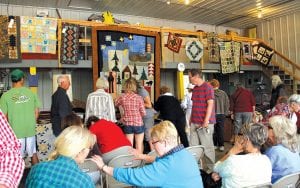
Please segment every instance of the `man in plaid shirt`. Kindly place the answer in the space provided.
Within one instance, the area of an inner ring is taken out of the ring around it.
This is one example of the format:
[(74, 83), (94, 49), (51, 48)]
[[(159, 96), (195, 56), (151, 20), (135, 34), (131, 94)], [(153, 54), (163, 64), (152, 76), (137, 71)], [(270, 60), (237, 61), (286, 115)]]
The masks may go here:
[(1, 110), (0, 111), (0, 165), (0, 188), (17, 188), (21, 179), (25, 165), (20, 152), (21, 146), (20, 142), (19, 142), (7, 121), (6, 118)]

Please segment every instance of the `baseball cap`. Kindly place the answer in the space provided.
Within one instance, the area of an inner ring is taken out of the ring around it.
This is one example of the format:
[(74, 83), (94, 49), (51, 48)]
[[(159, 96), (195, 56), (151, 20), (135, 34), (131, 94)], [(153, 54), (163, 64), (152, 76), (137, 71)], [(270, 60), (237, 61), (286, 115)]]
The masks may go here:
[(11, 80), (14, 82), (16, 82), (20, 80), (20, 79), (24, 77), (24, 72), (19, 69), (16, 69), (12, 71), (11, 74)]

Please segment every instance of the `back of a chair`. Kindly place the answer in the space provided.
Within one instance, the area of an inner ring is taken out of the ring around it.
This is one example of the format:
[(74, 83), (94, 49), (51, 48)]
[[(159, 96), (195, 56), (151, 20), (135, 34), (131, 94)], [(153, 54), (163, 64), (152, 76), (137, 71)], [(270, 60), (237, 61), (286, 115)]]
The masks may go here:
[(96, 163), (89, 159), (87, 159), (83, 162), (85, 163), (79, 164), (80, 169), (84, 172), (88, 174), (92, 179), (95, 185), (100, 184), (102, 184), (101, 180), (101, 176), (100, 172)]
[(272, 188), (272, 184), (270, 183), (264, 183), (266, 184), (261, 184), (253, 186), (243, 187), (246, 188)]
[(201, 145), (196, 145), (198, 146), (191, 146), (186, 148), (186, 150), (188, 150), (195, 158), (197, 162), (200, 166), (201, 168), (202, 166), (202, 159), (204, 155), (204, 151), (205, 147)]
[(288, 175), (285, 176), (276, 181), (272, 186), (272, 188), (299, 188), (300, 186), (300, 172), (296, 173), (295, 173)]
[[(156, 157), (158, 156), (155, 150), (151, 150), (153, 151), (150, 151), (147, 155), (151, 156)], [(143, 166), (147, 164), (148, 164), (148, 162), (143, 160), (141, 166)]]
[[(137, 158), (133, 155), (121, 155), (112, 159), (108, 164), (108, 166), (115, 167), (128, 168), (132, 168), (141, 166), (142, 160), (138, 160), (134, 158)], [(105, 176), (107, 188), (120, 187), (126, 187), (131, 186), (124, 183), (119, 182), (112, 177), (106, 174)]]

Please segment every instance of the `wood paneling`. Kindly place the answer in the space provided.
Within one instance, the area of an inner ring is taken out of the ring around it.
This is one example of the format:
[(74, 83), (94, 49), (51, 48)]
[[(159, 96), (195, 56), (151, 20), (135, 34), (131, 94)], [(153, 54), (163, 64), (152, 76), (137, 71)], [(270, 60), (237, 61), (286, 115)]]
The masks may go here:
[[(275, 49), (282, 54), (288, 58), (292, 61), (300, 65), (300, 44), (299, 46), (300, 38), (300, 13), (294, 13), (289, 15), (280, 17), (273, 20), (268, 21), (264, 22), (258, 26), (258, 36), (263, 40), (269, 43), (271, 47)], [(279, 56), (274, 56), (272, 59), (280, 63), (284, 63), (283, 59), (278, 57)]]

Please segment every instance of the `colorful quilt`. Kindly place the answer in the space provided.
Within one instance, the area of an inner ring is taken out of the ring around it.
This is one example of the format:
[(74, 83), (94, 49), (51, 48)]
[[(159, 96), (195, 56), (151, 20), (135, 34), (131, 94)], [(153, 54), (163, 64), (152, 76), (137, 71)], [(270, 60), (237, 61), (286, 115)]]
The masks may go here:
[(209, 60), (211, 62), (220, 62), (220, 55), (219, 46), (217, 42), (218, 42), (218, 38), (216, 33), (212, 32), (211, 32), (207, 34), (207, 42), (208, 46)]
[(167, 43), (167, 48), (174, 52), (178, 53), (180, 49), (182, 41), (182, 39), (171, 33), (169, 33)]
[[(15, 16), (0, 16), (0, 41), (1, 39), (0, 48), (0, 61), (9, 62), (21, 62), (20, 45), (20, 40), (19, 36), (20, 34), (19, 27), (20, 21), (19, 17)], [(9, 27), (9, 24), (10, 20), (13, 20), (13, 24)]]
[(221, 73), (224, 74), (237, 72), (239, 71), (240, 63), (240, 54), (241, 44), (238, 42), (220, 42), (219, 45), (220, 50), (221, 66)]
[(21, 16), (21, 52), (24, 53), (47, 53), (54, 54), (56, 53), (57, 33), (56, 35), (57, 29), (57, 20), (52, 18), (34, 17)]
[(62, 24), (62, 29), (64, 32), (63, 34), (62, 32), (61, 47), (61, 63), (64, 64), (78, 64), (78, 56), (79, 36), (79, 25), (65, 23)]
[(0, 59), (3, 59), (7, 57), (8, 55), (8, 28), (7, 30), (8, 26), (8, 17), (6, 16), (2, 16), (1, 14), (0, 19), (0, 42), (1, 40), (0, 45)]

